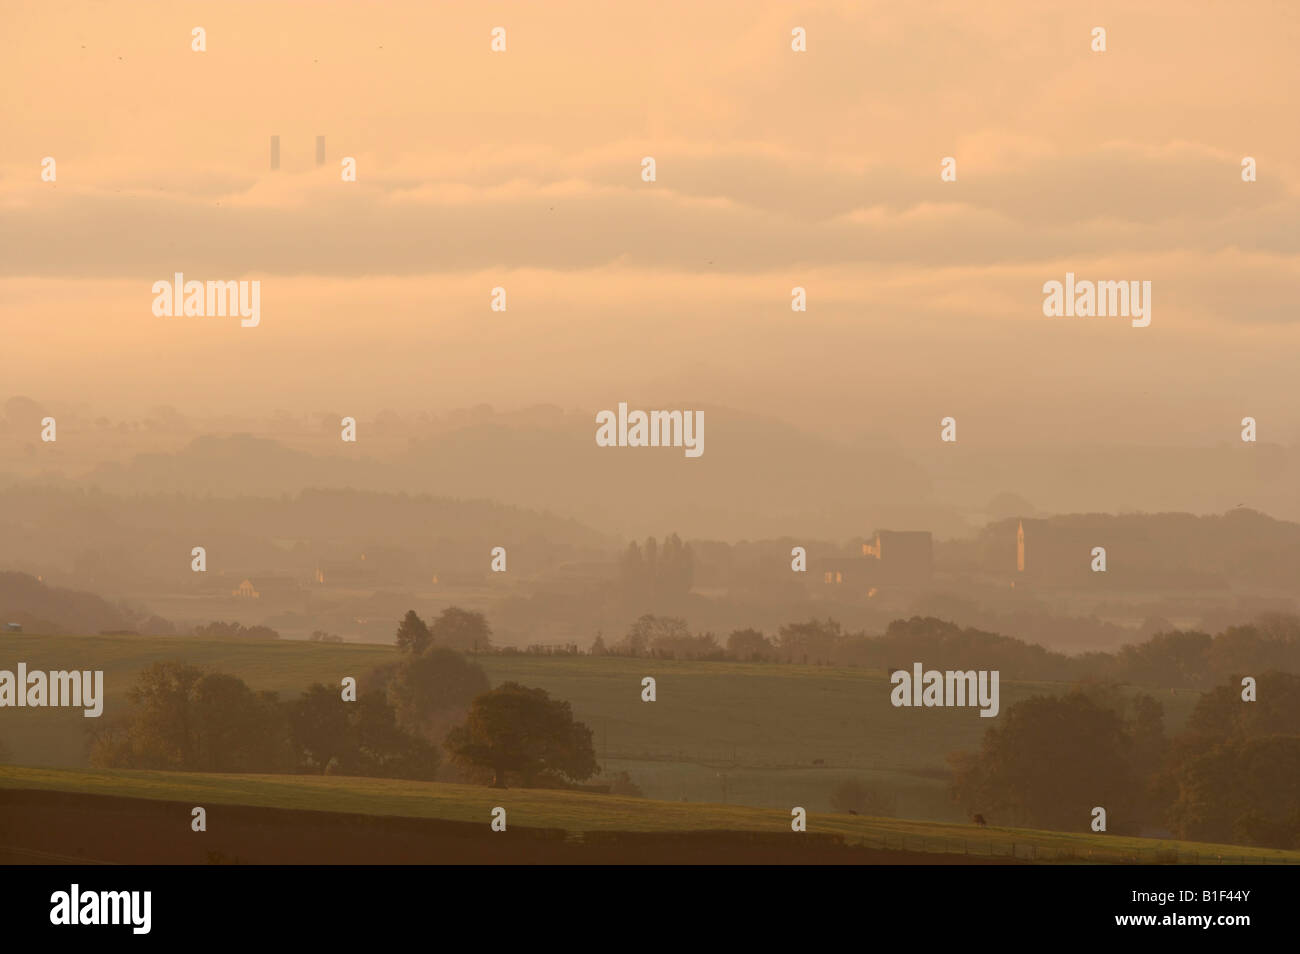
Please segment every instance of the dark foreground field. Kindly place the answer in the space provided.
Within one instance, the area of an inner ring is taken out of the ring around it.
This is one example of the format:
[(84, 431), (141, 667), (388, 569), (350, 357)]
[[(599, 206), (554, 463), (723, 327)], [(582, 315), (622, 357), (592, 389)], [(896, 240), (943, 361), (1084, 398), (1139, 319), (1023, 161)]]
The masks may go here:
[[(1064, 832), (808, 812), (806, 833), (791, 831), (792, 811), (706, 803), (670, 802), (567, 790), (493, 788), (453, 783), (310, 775), (253, 775), (122, 770), (83, 772), (0, 765), (0, 846), (33, 854), (112, 862), (125, 850), (112, 835), (143, 819), (149, 825), (137, 832), (145, 860), (165, 863), (182, 845), (181, 862), (293, 860), (308, 849), (291, 840), (278, 857), (277, 832), (299, 832), (306, 843), (316, 843), (313, 864), (369, 858), (378, 861), (476, 860), (565, 861), (576, 851), (576, 860), (680, 861), (821, 861), (824, 850), (830, 862), (1032, 861), (1042, 863), (1298, 864), (1300, 852), (1148, 839), (1093, 832)], [(208, 831), (190, 831), (190, 810), (197, 805), (207, 808)], [(498, 806), (508, 810), (508, 832), (493, 832), (488, 824)], [(534, 847), (517, 858), (507, 854), (528, 838)], [(254, 819), (250, 842), (243, 819)]]
[(682, 832), (580, 832), (510, 826), (506, 832), (492, 832), (488, 824), (233, 805), (209, 806), (206, 833), (190, 830), (191, 807), (188, 803), (24, 789), (0, 789), (0, 864), (557, 864), (979, 864), (1016, 862), (972, 855), (893, 851), (844, 844), (839, 836), (823, 834), (704, 831)]

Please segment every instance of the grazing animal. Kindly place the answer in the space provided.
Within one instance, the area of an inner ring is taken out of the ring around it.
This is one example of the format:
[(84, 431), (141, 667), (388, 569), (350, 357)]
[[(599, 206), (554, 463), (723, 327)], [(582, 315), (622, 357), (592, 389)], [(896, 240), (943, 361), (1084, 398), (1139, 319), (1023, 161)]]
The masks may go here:
[(976, 814), (972, 817), (975, 824), (981, 827), (985, 827), (987, 823), (985, 819), (982, 814)]
[(848, 814), (852, 815), (856, 815), (855, 816), (859, 814), (857, 811), (852, 809), (848, 809)]
[(824, 759), (815, 759), (812, 764), (815, 766), (824, 766)]

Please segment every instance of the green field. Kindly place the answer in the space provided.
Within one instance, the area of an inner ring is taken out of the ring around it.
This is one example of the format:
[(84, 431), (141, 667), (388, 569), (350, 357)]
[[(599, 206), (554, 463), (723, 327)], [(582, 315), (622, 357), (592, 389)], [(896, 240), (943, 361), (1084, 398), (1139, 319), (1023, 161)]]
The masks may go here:
[[(73, 771), (0, 766), (0, 787), (65, 791), (173, 801), (199, 805), (228, 804), (481, 822), (487, 826), (493, 806), (505, 806), (511, 825), (572, 831), (691, 831), (695, 830), (790, 831), (790, 810), (704, 803), (684, 804), (576, 792), (516, 789), (503, 790), (455, 784), (328, 776), (223, 775), (135, 771)], [(807, 831), (841, 834), (848, 843), (903, 850), (1003, 856), (1037, 861), (1229, 863), (1300, 863), (1300, 852), (1133, 838), (1088, 833), (1070, 834), (1044, 831), (822, 814), (809, 810)]]
[[(543, 688), (572, 703), (576, 717), (592, 727), (598, 756), (607, 774), (626, 769), (648, 797), (667, 801), (716, 802), (771, 807), (801, 805), (812, 811), (828, 811), (831, 787), (846, 776), (864, 779), (896, 797), (900, 815), (944, 821), (966, 820), (948, 798), (945, 756), (950, 751), (975, 748), (993, 720), (980, 718), (977, 709), (901, 709), (890, 706), (888, 675), (880, 671), (805, 666), (648, 660), (602, 657), (479, 656), (494, 685), (508, 679)], [(254, 688), (276, 690), (286, 699), (313, 682), (337, 685), (344, 675), (357, 676), (396, 657), (392, 647), (294, 642), (204, 641), (180, 638), (126, 637), (59, 637), (0, 635), (0, 669), (25, 661), (30, 669), (104, 669), (106, 688), (105, 719), (126, 708), (126, 692), (141, 669), (157, 660), (179, 659), (236, 674)], [(83, 769), (86, 720), (79, 710), (0, 709), (0, 734), (14, 764)], [(1182, 725), (1196, 700), (1195, 692), (1160, 695), (1171, 732)], [(1062, 691), (1060, 684), (1002, 683), (1001, 711), (1029, 694)], [(657, 702), (641, 702), (641, 678), (648, 675), (657, 679)]]

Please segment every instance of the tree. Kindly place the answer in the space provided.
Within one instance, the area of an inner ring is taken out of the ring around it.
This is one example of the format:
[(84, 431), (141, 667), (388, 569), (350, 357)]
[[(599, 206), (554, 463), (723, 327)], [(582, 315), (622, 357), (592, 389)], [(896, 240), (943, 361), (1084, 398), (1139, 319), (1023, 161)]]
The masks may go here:
[(643, 550), (634, 540), (620, 559), (620, 576), (625, 595), (629, 598), (641, 600), (684, 595), (689, 592), (693, 583), (694, 567), (692, 550), (673, 532), (660, 547), (654, 536), (646, 539)]
[(291, 704), (289, 722), (291, 738), (301, 769), (322, 773), (416, 779), (435, 778), (440, 758), (437, 748), (425, 740), (405, 732), (398, 726), (395, 712), (379, 690), (365, 693), (355, 702), (345, 702), (337, 690), (318, 683), (311, 686), (300, 699)]
[(1213, 640), (1207, 633), (1175, 631), (1154, 634), (1147, 642), (1127, 645), (1117, 652), (1115, 662), (1119, 673), (1125, 681), (1135, 684), (1168, 687), (1198, 687), (1204, 685), (1207, 671), (1207, 657)]
[(309, 686), (301, 698), (289, 704), (289, 723), (291, 738), (302, 766), (324, 774), (331, 763), (342, 761), (355, 743), (349, 736), (348, 712), (339, 692), (320, 683)]
[(452, 606), (443, 610), (430, 629), (432, 637), (432, 644), (439, 647), (463, 651), (485, 651), (491, 648), (491, 632), (486, 619), (482, 613), (466, 610)]
[(1208, 653), (1208, 665), (1215, 680), (1225, 680), (1235, 674), (1257, 673), (1271, 670), (1295, 672), (1300, 666), (1300, 619), (1293, 615), (1266, 614), (1259, 617), (1251, 626), (1231, 626), (1215, 637)]
[(1169, 806), (1168, 817), (1170, 828), (1181, 837), (1203, 840), (1240, 842), (1286, 848), (1300, 846), (1300, 712), (1300, 675), (1281, 672), (1261, 672), (1257, 678), (1258, 701), (1243, 704), (1239, 677), (1200, 696), (1185, 728), (1170, 744), (1170, 755), (1160, 779)]
[(652, 650), (657, 655), (667, 656), (671, 658), (696, 659), (723, 659), (725, 655), (715, 636), (711, 631), (696, 635), (688, 635), (678, 638), (660, 638), (652, 642)]
[(654, 537), (648, 537), (644, 547), (644, 572), (643, 579), (647, 588), (653, 593), (654, 583), (658, 575), (658, 550), (656, 541)]
[(1153, 696), (1142, 694), (1132, 699), (1132, 716), (1129, 722), (1129, 732), (1132, 743), (1133, 762), (1135, 766), (1156, 766), (1163, 760), (1168, 746), (1164, 732), (1163, 707)]
[(398, 627), (396, 635), (396, 644), (401, 652), (418, 655), (426, 650), (431, 642), (431, 634), (429, 628), (414, 610), (408, 610)]
[(195, 687), (204, 674), (201, 668), (177, 661), (156, 662), (141, 673), (136, 684), (127, 691), (127, 698), (132, 707), (130, 722), (131, 747), (139, 767), (182, 770), (195, 768), (197, 745), (194, 705)]
[(357, 775), (420, 780), (435, 779), (441, 757), (438, 748), (427, 740), (406, 732), (399, 727), (395, 711), (381, 693), (373, 692), (362, 696), (356, 703), (344, 703), (351, 707), (351, 721), (357, 745), (355, 761), (344, 760), (343, 769)]
[(1200, 743), (1225, 741), (1232, 738), (1259, 738), (1273, 734), (1290, 735), (1300, 734), (1300, 675), (1281, 672), (1261, 672), (1257, 679), (1258, 702), (1242, 704), (1240, 679), (1235, 678), (1225, 686), (1218, 686), (1200, 697), (1188, 720), (1183, 743), (1193, 739)]
[(193, 696), (195, 767), (202, 771), (223, 772), (256, 771), (274, 771), (279, 768), (277, 742), (283, 735), (279, 727), (280, 711), (276, 694), (267, 692), (256, 693), (236, 676), (220, 673), (206, 673), (195, 683)]
[(281, 742), (284, 736), (275, 693), (255, 692), (234, 675), (214, 673), (177, 661), (155, 663), (140, 674), (137, 684), (128, 690), (127, 697), (131, 707), (125, 718), (91, 734), (91, 757), (95, 764), (107, 767), (128, 767), (198, 771), (277, 771), (283, 764)]
[(138, 768), (131, 740), (130, 718), (118, 717), (111, 719), (98, 719), (87, 730), (88, 761), (94, 768)]
[(236, 622), (228, 622), (214, 621), (207, 624), (194, 627), (191, 633), (194, 637), (202, 639), (279, 639), (279, 632), (265, 626), (254, 626), (248, 627)]
[(1113, 830), (1134, 830), (1140, 795), (1130, 758), (1131, 738), (1119, 713), (1102, 707), (1083, 694), (1075, 691), (1064, 697), (1035, 696), (1012, 705), (999, 720), (1003, 725), (986, 730), (978, 755), (949, 757), (954, 769), (954, 794), (972, 811), (993, 812), (1011, 824), (1059, 830), (1085, 830), (1093, 806), (1106, 806)]
[(833, 660), (843, 639), (840, 623), (829, 618), (824, 622), (814, 619), (804, 623), (795, 623), (782, 626), (779, 630), (779, 645), (782, 653), (789, 662), (829, 662)]
[(639, 545), (636, 541), (632, 541), (620, 560), (620, 578), (626, 596), (633, 598), (644, 596), (644, 563)]
[(658, 577), (655, 581), (657, 594), (683, 595), (689, 592), (693, 584), (694, 574), (693, 554), (689, 545), (683, 543), (678, 534), (674, 533), (665, 540), (661, 555)]
[(761, 660), (770, 658), (775, 650), (775, 646), (762, 632), (749, 628), (734, 631), (728, 636), (727, 645), (727, 650), (736, 660)]
[(1300, 735), (1245, 739), (1239, 738), (1214, 746), (1210, 751), (1192, 758), (1183, 765), (1178, 778), (1179, 792), (1170, 814), (1172, 828), (1179, 837), (1195, 840), (1242, 843), (1287, 849), (1300, 847)]
[(490, 683), (482, 668), (459, 652), (443, 648), (434, 648), (419, 656), (407, 657), (394, 668), (384, 687), (388, 700), (395, 710), (399, 724), (409, 731), (417, 731), (429, 738), (441, 738), (452, 723), (463, 717), (473, 699), (490, 688)]
[(645, 797), (643, 791), (625, 769), (614, 774), (610, 781), (609, 794), (616, 795), (641, 798)]
[(477, 697), (472, 703), (465, 723), (449, 731), (445, 745), (455, 761), (468, 767), (492, 772), (494, 787), (506, 787), (511, 776), (518, 776), (526, 788), (542, 778), (581, 781), (598, 772), (591, 730), (585, 724), (574, 721), (569, 702), (551, 699), (545, 690), (525, 687), (515, 682), (508, 682)]
[(678, 617), (661, 617), (650, 614), (644, 614), (632, 624), (625, 636), (616, 646), (619, 652), (626, 655), (639, 656), (645, 655), (652, 648), (666, 649), (675, 642), (692, 639), (685, 620)]

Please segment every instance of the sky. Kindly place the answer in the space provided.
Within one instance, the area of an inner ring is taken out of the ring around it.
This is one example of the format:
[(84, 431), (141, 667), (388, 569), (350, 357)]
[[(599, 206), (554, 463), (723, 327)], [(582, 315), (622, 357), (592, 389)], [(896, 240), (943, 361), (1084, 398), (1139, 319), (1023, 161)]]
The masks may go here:
[[(1238, 440), (1242, 416), (1257, 418), (1261, 442), (1300, 443), (1294, 376), (1300, 345), (1300, 128), (1295, 121), (1300, 10), (1292, 3), (1143, 3), (490, 3), (366, 2), (74, 3), (5, 1), (0, 22), (0, 398), (19, 393), (123, 416), (165, 403), (195, 415), (343, 409), (356, 414), (555, 404), (568, 409), (734, 407), (827, 436), (933, 448), (942, 416), (958, 418), (960, 440), (1016, 449), (1080, 444), (1207, 445)], [(1152, 282), (1152, 321), (1045, 318), (1042, 286), (1069, 271), (1081, 279)], [(193, 280), (260, 280), (262, 320), (154, 316), (152, 283), (178, 272)], [(808, 311), (791, 311), (792, 287), (807, 288)], [(281, 169), (270, 170), (270, 136), (281, 137)], [(341, 181), (342, 158), (356, 159), (357, 182)], [(942, 158), (956, 159), (956, 182), (940, 180)], [(1256, 159), (1257, 182), (1241, 181), (1244, 156)], [(496, 286), (507, 289), (507, 311), (489, 309)], [(495, 26), (506, 28), (506, 52), (490, 50)], [(642, 157), (655, 157), (656, 181), (642, 181)], [(1095, 26), (1106, 28), (1106, 52), (1090, 49)], [(790, 49), (795, 27), (806, 30), (807, 52)], [(45, 156), (56, 159), (57, 180), (41, 181)], [(206, 31), (206, 53), (191, 50), (193, 28)], [(326, 137), (326, 163), (315, 165), (315, 136)]]

